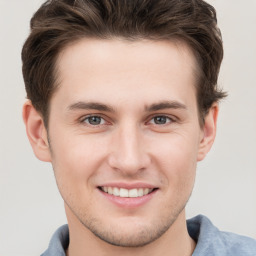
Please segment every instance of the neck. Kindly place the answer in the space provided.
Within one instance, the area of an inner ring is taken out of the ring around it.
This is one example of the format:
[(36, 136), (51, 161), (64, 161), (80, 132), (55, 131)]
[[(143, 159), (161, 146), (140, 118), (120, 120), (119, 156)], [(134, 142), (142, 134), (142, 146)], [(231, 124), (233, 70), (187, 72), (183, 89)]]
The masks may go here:
[(186, 221), (185, 214), (185, 210), (183, 210), (176, 220), (168, 230), (159, 238), (153, 242), (147, 245), (140, 247), (124, 247), (114, 246), (103, 241), (99, 238), (95, 236), (92, 232), (82, 225), (69, 209), (66, 209), (67, 216), (69, 225), (70, 241), (69, 247), (66, 253), (67, 256), (85, 256), (83, 255), (91, 256), (95, 255), (100, 256), (117, 256), (121, 255), (126, 256), (130, 256), (134, 255), (139, 256), (145, 255), (149, 256), (160, 255), (165, 256), (169, 255), (184, 256), (191, 256), (194, 250), (196, 245), (194, 241), (190, 237), (187, 231)]

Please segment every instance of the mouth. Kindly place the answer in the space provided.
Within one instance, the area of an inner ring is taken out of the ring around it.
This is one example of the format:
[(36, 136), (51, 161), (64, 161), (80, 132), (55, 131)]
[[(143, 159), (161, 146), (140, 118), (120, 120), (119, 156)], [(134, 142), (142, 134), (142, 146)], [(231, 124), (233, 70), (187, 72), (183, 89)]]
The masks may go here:
[(154, 192), (158, 188), (134, 188), (130, 189), (114, 187), (108, 187), (104, 186), (102, 187), (98, 187), (101, 191), (107, 194), (112, 195), (117, 197), (126, 198), (137, 198), (145, 196), (150, 194)]

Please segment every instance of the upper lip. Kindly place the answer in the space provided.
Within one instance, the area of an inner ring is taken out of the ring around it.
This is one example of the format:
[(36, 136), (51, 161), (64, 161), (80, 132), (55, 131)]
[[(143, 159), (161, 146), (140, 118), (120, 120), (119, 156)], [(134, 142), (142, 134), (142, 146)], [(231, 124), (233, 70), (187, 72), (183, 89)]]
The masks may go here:
[(121, 182), (111, 182), (109, 183), (105, 183), (98, 186), (99, 187), (114, 187), (119, 188), (132, 189), (147, 188), (151, 189), (152, 187), (152, 189), (157, 188), (157, 187), (151, 184), (142, 182), (131, 183)]

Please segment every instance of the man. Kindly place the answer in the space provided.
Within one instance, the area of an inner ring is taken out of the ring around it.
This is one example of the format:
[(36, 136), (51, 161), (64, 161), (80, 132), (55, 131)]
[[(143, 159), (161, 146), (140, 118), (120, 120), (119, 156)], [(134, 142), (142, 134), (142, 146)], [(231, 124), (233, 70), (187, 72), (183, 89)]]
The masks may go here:
[(68, 224), (57, 230), (52, 239), (48, 249), (43, 255), (164, 255), (256, 255), (256, 240), (218, 231), (205, 216), (198, 216), (186, 222), (185, 207), (193, 188), (197, 162), (202, 161), (214, 142), (219, 102), (226, 94), (217, 88), (217, 79), (223, 55), (222, 43), (214, 8), (202, 0), (189, 1), (168, 0), (106, 0), (102, 1), (76, 0), (51, 0), (42, 5), (31, 20), (31, 32), (22, 50), (23, 72), (28, 99), (23, 108), (23, 116), (29, 139), (35, 154), (40, 160), (52, 163), (58, 187), (64, 201)]

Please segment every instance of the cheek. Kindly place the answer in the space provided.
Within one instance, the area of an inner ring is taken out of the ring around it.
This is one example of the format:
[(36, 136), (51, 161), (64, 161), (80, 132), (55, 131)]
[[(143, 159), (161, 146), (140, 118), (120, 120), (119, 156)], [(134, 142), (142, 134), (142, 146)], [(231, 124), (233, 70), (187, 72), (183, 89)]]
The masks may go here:
[(156, 158), (155, 161), (158, 166), (158, 168), (166, 178), (167, 183), (168, 181), (168, 186), (172, 186), (176, 188), (181, 187), (181, 189), (185, 187), (189, 189), (193, 186), (195, 175), (197, 162), (197, 158), (198, 146), (197, 140), (193, 139), (193, 136), (176, 135), (171, 138), (164, 140), (156, 153), (155, 151)]
[(93, 154), (90, 146), (86, 147), (83, 145), (82, 140), (78, 141), (71, 139), (66, 138), (62, 140), (55, 139), (52, 143), (52, 152), (53, 156), (52, 159), (52, 163), (58, 188), (64, 200), (68, 205), (72, 206), (77, 200), (79, 198), (80, 201), (84, 201), (87, 195), (84, 191), (85, 186), (89, 191), (92, 187), (88, 185), (91, 179), (90, 178), (93, 174), (93, 170), (95, 170), (92, 165), (96, 165), (96, 160), (95, 154)]
[(68, 136), (68, 134), (62, 135), (58, 134), (57, 137), (55, 133), (55, 137), (52, 135), (54, 139), (51, 144), (52, 152), (52, 163), (56, 176), (62, 183), (71, 184), (77, 184), (78, 188), (80, 183), (83, 186), (89, 182), (91, 177), (95, 174), (104, 160), (106, 156), (106, 145), (110, 145), (103, 140), (99, 138), (81, 135), (79, 136)]

